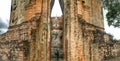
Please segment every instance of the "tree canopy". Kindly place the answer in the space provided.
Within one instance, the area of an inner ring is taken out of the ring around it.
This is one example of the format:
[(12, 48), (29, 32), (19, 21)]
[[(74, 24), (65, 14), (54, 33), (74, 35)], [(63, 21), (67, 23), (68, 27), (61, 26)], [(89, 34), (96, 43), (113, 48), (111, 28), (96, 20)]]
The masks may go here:
[(103, 5), (104, 9), (107, 9), (108, 11), (108, 13), (106, 14), (108, 25), (111, 26), (111, 25), (115, 27), (119, 27), (120, 29), (120, 0), (103, 0)]

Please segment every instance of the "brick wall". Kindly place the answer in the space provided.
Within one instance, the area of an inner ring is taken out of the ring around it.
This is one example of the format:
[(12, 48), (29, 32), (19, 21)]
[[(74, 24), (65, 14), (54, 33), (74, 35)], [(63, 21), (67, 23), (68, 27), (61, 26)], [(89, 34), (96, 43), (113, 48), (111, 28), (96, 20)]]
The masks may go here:
[(15, 26), (10, 26), (8, 31), (6, 31), (8, 32), (2, 35), (0, 35), (0, 60), (5, 61), (28, 61), (30, 56), (29, 57), (30, 54), (30, 50), (31, 52), (32, 46), (31, 45), (35, 38), (33, 35), (34, 33), (35, 35), (35, 31), (33, 34), (33, 30), (37, 29), (36, 28), (36, 21), (33, 21), (37, 19), (34, 18), (32, 19), (30, 20), (32, 21), (27, 22), (27, 21)]
[[(89, 23), (94, 24), (96, 26), (105, 28), (104, 27), (103, 18), (102, 5), (102, 1), (100, 0), (79, 0), (77, 1), (78, 5), (77, 10), (78, 8), (78, 14), (82, 16), (84, 20), (88, 22)], [(99, 21), (99, 25), (98, 23)]]
[(25, 11), (25, 18), (26, 20), (30, 20), (31, 18), (35, 16), (36, 13), (41, 13), (42, 5), (42, 0), (35, 0), (34, 2), (33, 0), (31, 4), (30, 2), (27, 6), (26, 4)]

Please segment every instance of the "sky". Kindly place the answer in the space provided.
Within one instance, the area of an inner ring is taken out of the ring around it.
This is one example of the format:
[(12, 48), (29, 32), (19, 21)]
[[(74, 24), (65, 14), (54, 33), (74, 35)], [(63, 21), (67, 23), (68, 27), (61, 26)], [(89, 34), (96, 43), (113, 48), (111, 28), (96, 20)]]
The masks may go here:
[[(11, 0), (0, 0), (0, 9), (1, 7), (0, 12), (0, 29), (4, 34), (6, 32), (9, 24), (10, 16), (10, 10), (11, 4)], [(120, 39), (120, 28), (115, 28), (112, 26), (109, 27), (107, 24), (107, 22), (105, 16), (105, 14), (108, 12), (105, 10), (103, 10), (104, 18), (104, 25), (106, 33), (109, 33), (115, 37), (113, 38)], [(53, 6), (52, 12), (51, 16), (53, 17), (57, 16), (57, 17), (62, 15), (62, 14), (58, 0), (55, 0), (55, 4)]]
[(4, 33), (8, 30), (7, 29), (9, 26), (10, 12), (11, 4), (11, 0), (0, 0), (0, 34), (3, 33)]
[(60, 7), (59, 2), (58, 0), (55, 0), (55, 2), (52, 9), (51, 17), (56, 17), (57, 16), (58, 17), (62, 15), (62, 11)]
[(103, 10), (104, 16), (103, 14), (104, 18), (104, 26), (106, 33), (108, 33), (114, 36), (115, 39), (120, 39), (120, 28), (116, 28), (112, 26), (109, 27), (107, 23), (106, 15), (107, 11), (108, 10)]

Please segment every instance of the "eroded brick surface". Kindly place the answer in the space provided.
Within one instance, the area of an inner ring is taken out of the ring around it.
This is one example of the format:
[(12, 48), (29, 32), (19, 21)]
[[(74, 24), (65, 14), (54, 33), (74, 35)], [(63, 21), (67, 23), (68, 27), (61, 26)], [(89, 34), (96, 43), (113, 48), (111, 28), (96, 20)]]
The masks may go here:
[(0, 59), (4, 61), (23, 61), (28, 60), (29, 54), (30, 56), (31, 43), (36, 40), (33, 39), (35, 38), (32, 34), (33, 30), (37, 29), (36, 28), (36, 21), (33, 21), (36, 19), (31, 19), (31, 21), (27, 22), (25, 22), (21, 24), (15, 26), (11, 26), (8, 31), (8, 32), (0, 36), (0, 55), (1, 53), (0, 57), (1, 55)]
[[(55, 17), (51, 18), (50, 17), (51, 0), (12, 0), (12, 6), (11, 15), (10, 26), (8, 32), (2, 35), (0, 35), (0, 60), (7, 61), (50, 61), (51, 57), (51, 50), (49, 49), (52, 49), (51, 44), (52, 42), (53, 46), (55, 42), (53, 41), (54, 37), (52, 38), (55, 29), (56, 30), (57, 30), (58, 35), (59, 35), (55, 41), (61, 41), (62, 43), (62, 53), (63, 58), (62, 61), (103, 61), (106, 59), (107, 59), (112, 56), (114, 57), (119, 56), (118, 53), (120, 53), (119, 45), (120, 45), (119, 43), (115, 42), (113, 42), (112, 36), (104, 32), (104, 28), (102, 14), (102, 9), (101, 11), (102, 3), (101, 5), (102, 1), (100, 0), (64, 0), (62, 4), (63, 4), (64, 7), (62, 7), (64, 13), (62, 17), (58, 17), (58, 20), (60, 21), (55, 21), (56, 19)], [(58, 24), (56, 24), (54, 26), (54, 22)], [(60, 43), (55, 43), (58, 44)]]

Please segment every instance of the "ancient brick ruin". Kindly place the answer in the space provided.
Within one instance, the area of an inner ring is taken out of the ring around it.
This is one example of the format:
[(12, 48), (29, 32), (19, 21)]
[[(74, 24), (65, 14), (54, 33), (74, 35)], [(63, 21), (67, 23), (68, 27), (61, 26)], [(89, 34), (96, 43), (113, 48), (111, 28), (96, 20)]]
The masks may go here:
[(118, 56), (115, 54), (119, 53), (120, 49), (118, 49), (119, 47), (119, 43), (117, 43), (113, 42), (112, 36), (104, 32), (103, 18), (102, 11), (102, 1), (100, 0), (59, 0), (62, 9), (63, 15), (60, 17), (51, 17), (51, 11), (54, 1), (55, 0), (12, 0), (11, 12), (11, 16), (10, 25), (8, 32), (0, 36), (0, 57), (1, 61), (53, 61), (57, 60), (62, 61), (104, 61), (107, 57), (114, 56)]

